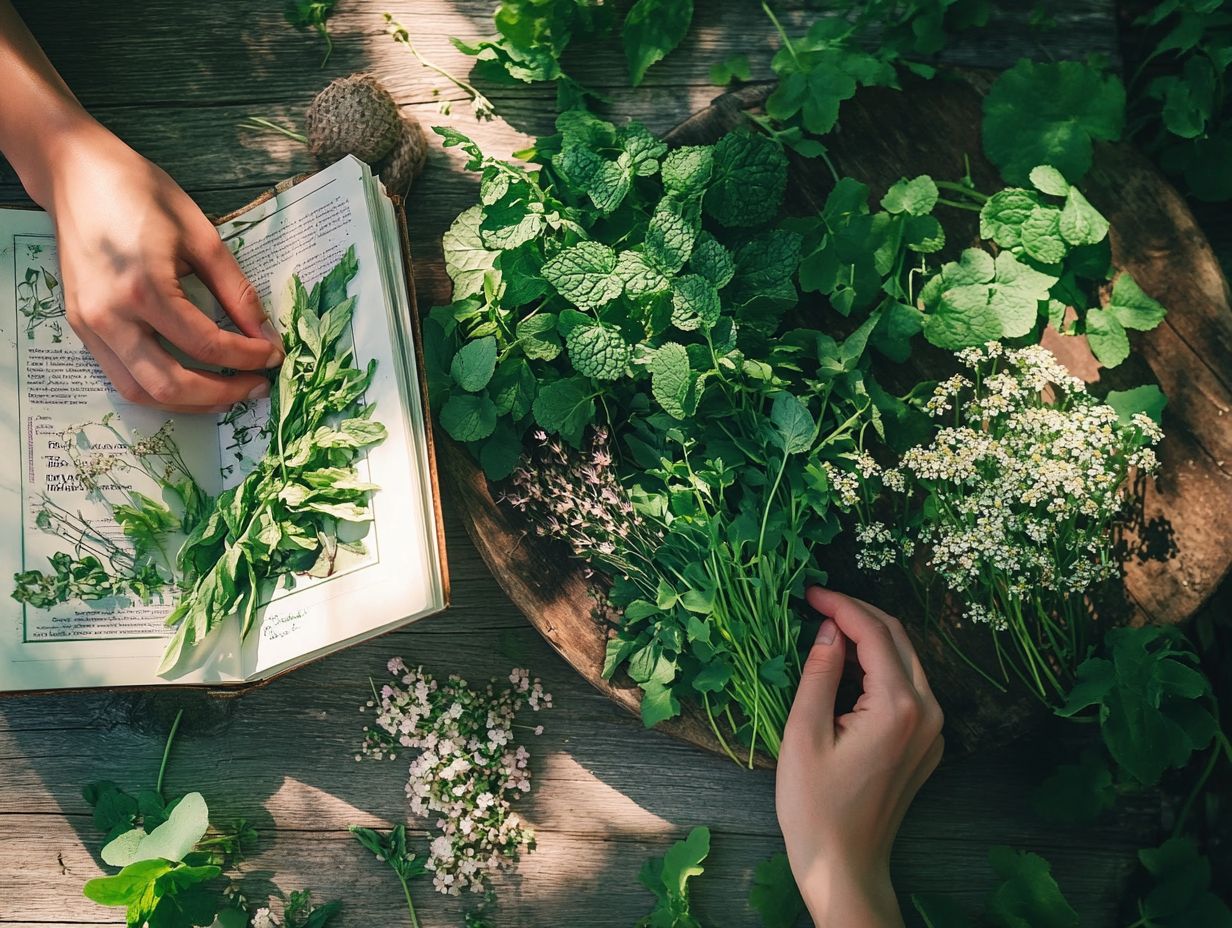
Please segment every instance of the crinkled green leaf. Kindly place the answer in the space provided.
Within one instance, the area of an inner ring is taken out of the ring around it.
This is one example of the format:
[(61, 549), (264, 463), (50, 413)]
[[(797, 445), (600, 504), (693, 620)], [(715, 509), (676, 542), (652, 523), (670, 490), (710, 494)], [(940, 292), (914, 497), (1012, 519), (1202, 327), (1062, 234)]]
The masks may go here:
[(457, 300), (483, 292), (484, 275), (492, 268), (497, 253), (484, 247), (479, 228), (483, 213), (481, 207), (475, 206), (466, 210), (457, 217), (442, 238), (442, 246), (447, 272), (454, 285), (453, 298)]
[(672, 283), (672, 322), (679, 329), (689, 331), (700, 328), (707, 330), (713, 327), (719, 319), (721, 306), (718, 290), (705, 278), (695, 273), (675, 278)]
[(652, 381), (652, 394), (661, 407), (674, 418), (683, 420), (691, 415), (696, 406), (695, 384), (696, 378), (690, 367), (687, 350), (682, 345), (675, 343), (666, 343), (654, 352), (649, 365)]
[(689, 264), (690, 270), (708, 279), (716, 288), (721, 289), (731, 281), (735, 271), (735, 263), (730, 251), (723, 245), (707, 233), (703, 233), (696, 242)]
[(486, 438), (493, 433), (497, 419), (497, 410), (492, 400), (486, 395), (456, 393), (451, 395), (442, 407), (439, 416), (439, 421), (448, 434), (456, 440), (464, 442), (475, 441)]
[(623, 283), (625, 293), (630, 297), (635, 299), (666, 291), (669, 285), (667, 277), (660, 271), (648, 263), (640, 253), (632, 251), (622, 251), (619, 255), (615, 272)]
[(713, 173), (714, 157), (712, 146), (685, 146), (672, 151), (663, 159), (661, 172), (664, 188), (666, 192), (682, 200), (687, 200), (703, 195)]
[(664, 197), (657, 206), (648, 224), (645, 237), (643, 257), (665, 274), (672, 275), (679, 271), (689, 259), (701, 225), (694, 217), (693, 212), (671, 197)]
[(565, 336), (570, 360), (577, 373), (600, 380), (615, 380), (624, 375), (630, 354), (630, 347), (618, 329), (602, 323), (575, 327)]
[(538, 360), (552, 360), (561, 352), (561, 342), (557, 332), (557, 314), (542, 312), (521, 320), (516, 327), (516, 336), (522, 350), (527, 357)]
[(616, 253), (611, 247), (594, 241), (582, 241), (561, 251), (543, 266), (543, 276), (563, 297), (582, 309), (597, 309), (617, 298), (622, 293), (622, 281), (615, 275), (616, 263)]
[(787, 160), (780, 146), (772, 140), (761, 134), (733, 133), (723, 137), (714, 146), (713, 179), (704, 199), (706, 211), (725, 227), (745, 227), (759, 225), (770, 220), (778, 213), (786, 186)]

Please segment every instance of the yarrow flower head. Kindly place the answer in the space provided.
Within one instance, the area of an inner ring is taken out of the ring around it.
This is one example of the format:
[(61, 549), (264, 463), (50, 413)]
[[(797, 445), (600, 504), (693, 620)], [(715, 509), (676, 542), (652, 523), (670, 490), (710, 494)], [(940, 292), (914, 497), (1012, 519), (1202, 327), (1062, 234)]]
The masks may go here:
[(512, 801), (531, 790), (530, 754), (514, 734), (517, 715), (524, 708), (537, 712), (552, 707), (552, 696), (524, 669), (513, 669), (505, 686), (492, 681), (484, 689), (473, 689), (456, 674), (441, 684), (421, 668), (411, 669), (398, 657), (387, 663), (395, 682), (384, 685), (366, 705), (376, 710), (375, 728), (367, 728), (361, 754), (374, 759), (395, 759), (402, 749), (415, 753), (409, 767), (406, 789), (412, 814), (433, 819), (438, 833), (431, 842), (426, 868), (433, 873), (433, 886), (440, 892), (451, 895), (486, 890), (491, 873), (514, 864), (521, 850), (533, 847), (533, 832), (512, 809)]

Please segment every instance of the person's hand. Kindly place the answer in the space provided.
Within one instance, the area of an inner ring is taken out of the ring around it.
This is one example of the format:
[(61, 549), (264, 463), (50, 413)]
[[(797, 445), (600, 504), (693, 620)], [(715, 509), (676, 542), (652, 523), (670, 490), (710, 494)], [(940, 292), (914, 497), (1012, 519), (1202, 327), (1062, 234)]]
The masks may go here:
[[(780, 750), (776, 784), (776, 809), (793, 874), (815, 923), (823, 928), (879, 928), (903, 925), (890, 880), (889, 860), (892, 843), (910, 802), (943, 756), (942, 712), (932, 694), (913, 646), (898, 620), (864, 602), (818, 587), (807, 590), (807, 602), (826, 617), (805, 663)], [(850, 640), (863, 673), (863, 690), (851, 712), (836, 716), (836, 696)]]
[[(124, 399), (177, 412), (219, 412), (242, 400), (268, 395), (270, 383), (264, 373), (219, 374), (183, 366), (160, 342), (159, 335), (189, 357), (210, 366), (254, 373), (280, 364), (283, 357), (282, 343), (243, 272), (209, 220), (169, 176), (84, 114), (82, 121), (57, 139), (39, 177), (26, 185), (54, 219), (67, 319)], [(189, 301), (178, 279), (195, 272), (239, 328), (239, 333), (223, 330)]]

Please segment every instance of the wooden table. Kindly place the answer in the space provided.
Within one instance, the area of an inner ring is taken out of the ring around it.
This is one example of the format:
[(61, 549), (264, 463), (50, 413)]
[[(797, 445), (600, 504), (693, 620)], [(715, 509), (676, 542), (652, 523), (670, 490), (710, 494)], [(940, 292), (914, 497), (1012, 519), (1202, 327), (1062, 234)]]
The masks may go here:
[[(380, 828), (405, 819), (404, 764), (355, 763), (368, 681), (393, 654), (476, 681), (523, 664), (545, 679), (556, 700), (544, 737), (532, 740), (536, 788), (522, 810), (538, 831), (538, 849), (497, 886), (496, 923), (504, 928), (630, 928), (651, 904), (635, 877), (642, 862), (700, 823), (712, 827), (714, 851), (694, 896), (703, 921), (732, 928), (758, 923), (744, 902), (753, 866), (781, 846), (774, 815), (772, 774), (749, 772), (649, 731), (593, 692), (549, 649), (495, 586), (445, 497), (455, 605), (443, 616), (320, 662), (236, 701), (173, 693), (82, 694), (8, 699), (0, 702), (0, 925), (122, 924), (118, 911), (99, 908), (79, 895), (83, 882), (99, 874), (98, 843), (80, 785), (102, 777), (140, 788), (156, 769), (167, 725), (179, 706), (189, 707), (166, 782), (171, 793), (201, 789), (217, 820), (246, 816), (262, 833), (259, 850), (242, 866), (249, 898), (310, 886), (318, 899), (343, 898), (347, 927), (405, 923), (396, 883), (345, 832), (351, 822)], [(331, 25), (336, 49), (326, 69), (319, 69), (322, 45), (283, 23), (280, 2), (184, 4), (167, 0), (125, 4), (18, 2), (19, 7), (74, 90), (102, 121), (166, 169), (209, 211), (226, 212), (283, 177), (313, 167), (307, 152), (286, 139), (237, 128), (250, 113), (298, 123), (310, 96), (333, 76), (369, 68), (426, 124), (450, 123), (472, 133), (489, 152), (508, 153), (552, 125), (553, 94), (545, 88), (490, 90), (502, 118), (478, 125), (455, 89), (424, 69), (383, 33), (382, 6), (344, 0)], [(1030, 792), (1050, 766), (1051, 745), (1035, 740), (994, 753), (947, 761), (927, 784), (904, 824), (895, 855), (899, 890), (952, 893), (976, 908), (991, 884), (986, 849), (999, 842), (1043, 853), (1089, 928), (1114, 925), (1136, 848), (1152, 840), (1156, 811), (1141, 807), (1080, 833), (1041, 826), (1029, 808)], [(749, 53), (755, 76), (766, 76), (774, 44), (771, 31), (754, 4), (702, 2), (689, 40), (635, 91), (626, 87), (623, 61), (615, 47), (576, 61), (576, 76), (610, 96), (612, 111), (664, 131), (717, 94), (705, 76), (710, 65), (739, 50)], [(455, 155), (436, 148), (408, 206), (422, 308), (449, 299), (438, 239), (456, 213), (474, 200), (477, 184)], [(452, 49), (448, 35), (475, 38), (490, 31), (491, 0), (403, 0), (392, 7), (433, 61), (464, 74), (469, 62)], [(1022, 13), (1011, 13), (994, 30), (961, 42), (948, 55), (957, 63), (1003, 67), (1039, 46)], [(1067, 4), (1050, 50), (1115, 53), (1110, 4), (1102, 0)], [(431, 892), (425, 881), (416, 900), (426, 928), (461, 924), (461, 905)], [(11, 171), (0, 162), (0, 202), (24, 197)], [(1230, 226), (1224, 217), (1210, 226), (1227, 266)], [(812, 16), (798, 7), (784, 15), (789, 28), (802, 29)], [(444, 100), (455, 101), (451, 117), (439, 115)]]

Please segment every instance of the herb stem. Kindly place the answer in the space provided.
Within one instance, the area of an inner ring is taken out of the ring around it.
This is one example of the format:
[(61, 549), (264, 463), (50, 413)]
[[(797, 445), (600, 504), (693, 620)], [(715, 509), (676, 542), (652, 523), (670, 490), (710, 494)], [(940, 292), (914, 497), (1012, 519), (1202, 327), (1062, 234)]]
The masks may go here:
[(172, 745), (185, 711), (181, 708), (176, 715), (167, 736), (156, 781), (155, 791), (162, 797), (162, 789), (167, 765)]
[(981, 212), (981, 207), (972, 204), (961, 202), (942, 197), (938, 197), (937, 204), (948, 206), (952, 208), (970, 211), (978, 213)]
[(986, 202), (989, 198), (987, 195), (983, 194), (974, 188), (965, 184), (957, 182), (940, 180), (934, 182), (936, 186), (939, 190), (943, 190), (964, 195), (977, 202), (982, 203)]
[(388, 26), (388, 32), (395, 41), (406, 46), (411, 53), (421, 65), (443, 77), (465, 93), (471, 101), (477, 119), (490, 118), (496, 110), (491, 101), (469, 82), (450, 73), (423, 56), (414, 45), (408, 29), (395, 19), (391, 13), (385, 12), (384, 18)]
[(415, 909), (407, 880), (401, 873), (396, 873), (403, 889), (412, 928), (420, 928), (420, 924)]
[(267, 118), (258, 116), (247, 116), (248, 122), (241, 122), (238, 127), (258, 131), (265, 130), (274, 131), (306, 146), (308, 140), (306, 136), (293, 130), (283, 126)]

